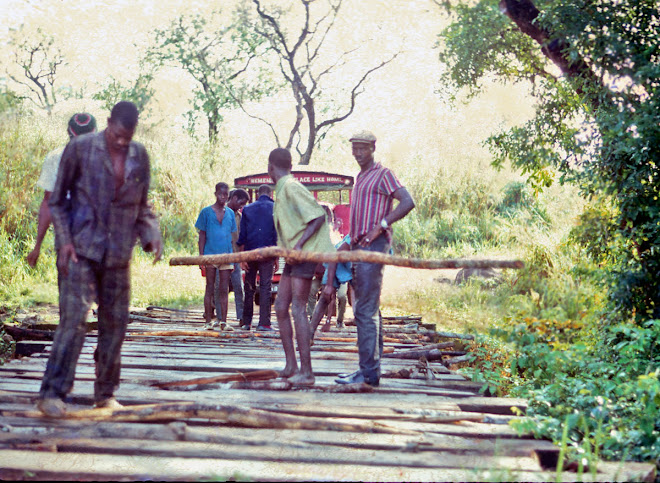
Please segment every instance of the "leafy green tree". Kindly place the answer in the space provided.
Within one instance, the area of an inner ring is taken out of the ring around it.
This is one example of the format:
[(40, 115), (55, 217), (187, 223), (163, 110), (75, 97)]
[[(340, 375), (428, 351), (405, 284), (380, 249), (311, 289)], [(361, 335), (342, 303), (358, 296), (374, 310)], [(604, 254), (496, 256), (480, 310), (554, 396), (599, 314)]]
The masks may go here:
[[(303, 11), (301, 16), (303, 20), (298, 33), (290, 36), (285, 27), (289, 22), (281, 9), (273, 8), (269, 11), (259, 0), (253, 0), (256, 12), (256, 19), (252, 16), (247, 6), (243, 11), (246, 24), (268, 42), (275, 54), (281, 77), (290, 88), (295, 102), (296, 116), (284, 147), (288, 149), (295, 148), (300, 156), (300, 165), (308, 165), (314, 149), (327, 134), (330, 128), (349, 117), (355, 109), (356, 100), (369, 76), (392, 61), (399, 54), (394, 54), (388, 59), (367, 67), (356, 76), (352, 86), (347, 91), (343, 102), (335, 96), (333, 103), (341, 107), (335, 112), (326, 112), (318, 107), (317, 102), (322, 96), (325, 80), (347, 63), (347, 59), (356, 49), (343, 52), (332, 62), (323, 59), (325, 44), (338, 16), (343, 0), (327, 0), (325, 10), (313, 16), (311, 10), (312, 3), (321, 4), (315, 0), (300, 0)], [(278, 146), (282, 145), (276, 130), (271, 123), (259, 118), (270, 126)], [(303, 128), (304, 120), (308, 126)]]
[(0, 84), (0, 115), (20, 109), (22, 102), (21, 97), (11, 90), (4, 84)]
[[(65, 59), (53, 36), (44, 32), (39, 28), (35, 34), (26, 34), (21, 28), (12, 31), (9, 43), (12, 49), (14, 65), (14, 69), (6, 71), (9, 79), (23, 87), (28, 93), (21, 98), (27, 99), (44, 110), (50, 115), (54, 106), (58, 102), (58, 89), (56, 85), (58, 69), (65, 64)], [(20, 74), (16, 73), (17, 69)]]
[(258, 99), (272, 87), (258, 65), (268, 47), (263, 39), (255, 33), (250, 31), (235, 18), (230, 22), (222, 22), (220, 11), (215, 11), (210, 15), (183, 15), (177, 18), (167, 28), (154, 30), (154, 45), (148, 49), (146, 59), (155, 65), (179, 68), (188, 73), (194, 80), (197, 86), (193, 92), (193, 111), (203, 112), (208, 121), (208, 132), (211, 143), (216, 140), (223, 117), (223, 109), (235, 108), (243, 102)]
[(598, 247), (610, 276), (608, 287), (614, 315), (635, 317), (639, 321), (660, 317), (660, 174), (658, 170), (660, 162), (660, 14), (655, 0), (480, 0), (475, 2), (436, 2), (451, 13), (453, 21), (440, 35), (440, 59), (448, 65), (445, 81), (473, 96), (480, 92), (488, 80), (528, 83), (537, 102), (535, 116), (525, 124), (490, 136), (487, 141), (495, 156), (495, 164), (499, 166), (507, 160), (529, 177), (530, 182), (539, 189), (551, 184), (557, 174), (562, 182), (577, 183), (585, 196), (606, 200), (615, 215), (606, 220), (608, 236), (596, 238), (609, 244)]
[(134, 81), (124, 84), (112, 76), (108, 83), (99, 92), (95, 93), (92, 97), (97, 100), (103, 101), (105, 107), (109, 112), (117, 102), (124, 100), (133, 102), (138, 107), (138, 112), (143, 113), (156, 92), (151, 84), (153, 80), (153, 73), (147, 72), (145, 73), (140, 73)]

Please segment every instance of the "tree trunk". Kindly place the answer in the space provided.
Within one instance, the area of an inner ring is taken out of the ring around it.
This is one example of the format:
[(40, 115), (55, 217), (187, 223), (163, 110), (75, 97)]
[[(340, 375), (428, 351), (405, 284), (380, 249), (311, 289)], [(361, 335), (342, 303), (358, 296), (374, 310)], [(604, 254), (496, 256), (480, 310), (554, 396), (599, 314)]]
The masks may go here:
[(310, 165), (311, 157), (316, 141), (316, 137), (315, 110), (313, 98), (307, 98), (304, 107), (307, 115), (309, 130), (306, 151), (301, 155), (300, 165)]

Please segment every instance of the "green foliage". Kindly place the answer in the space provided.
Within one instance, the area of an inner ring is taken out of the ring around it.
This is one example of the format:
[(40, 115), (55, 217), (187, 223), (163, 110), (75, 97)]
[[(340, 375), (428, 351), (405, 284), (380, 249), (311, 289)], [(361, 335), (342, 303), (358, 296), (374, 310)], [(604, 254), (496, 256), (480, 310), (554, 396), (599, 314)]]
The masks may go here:
[(477, 175), (465, 174), (450, 176), (437, 173), (433, 179), (417, 178), (406, 185), (415, 198), (416, 208), (396, 225), (393, 247), (396, 252), (417, 257), (435, 258), (446, 256), (462, 256), (485, 252), (490, 249), (513, 247), (518, 241), (512, 232), (512, 227), (528, 222), (542, 230), (549, 222), (549, 216), (539, 201), (523, 183), (513, 182), (506, 185), (500, 194), (494, 190), (488, 180)]
[(495, 74), (498, 80), (507, 81), (533, 80), (540, 75), (544, 75), (545, 62), (534, 42), (517, 29), (512, 27), (510, 21), (500, 13), (497, 3), (490, 1), (480, 1), (475, 4), (461, 2), (451, 8), (451, 13), (455, 15), (456, 21), (449, 25), (440, 35), (439, 44), (441, 48), (439, 55), (440, 60), (449, 69), (444, 79), (445, 83), (456, 88), (467, 88), (469, 96), (476, 96), (483, 88), (483, 83), (491, 74)]
[(22, 100), (20, 96), (15, 92), (9, 89), (5, 85), (0, 85), (0, 116), (6, 115), (18, 110), (22, 107)]
[(516, 347), (515, 372), (521, 379), (521, 383), (512, 393), (529, 398), (531, 406), (527, 416), (533, 420), (522, 420), (516, 424), (519, 428), (558, 440), (562, 431), (568, 426), (570, 445), (576, 449), (588, 439), (597, 443), (599, 452), (605, 457), (616, 458), (626, 454), (637, 460), (657, 460), (660, 456), (660, 351), (657, 341), (660, 336), (660, 322), (652, 319), (641, 326), (622, 324), (601, 329), (598, 338), (589, 340), (587, 331), (583, 331), (581, 343), (561, 345), (561, 350), (554, 349), (547, 332), (529, 331), (529, 324), (519, 324), (510, 331), (501, 330)]
[(12, 358), (15, 352), (15, 341), (5, 332), (4, 327), (0, 323), (0, 366)]
[(150, 72), (146, 73), (140, 73), (135, 80), (126, 86), (112, 76), (109, 81), (103, 89), (92, 96), (93, 99), (103, 101), (103, 106), (109, 113), (116, 103), (123, 100), (133, 102), (137, 107), (139, 113), (144, 113), (148, 104), (155, 94), (155, 90), (151, 85), (153, 78), (153, 73)]
[(194, 79), (196, 86), (193, 91), (193, 111), (203, 113), (207, 118), (209, 129), (209, 141), (215, 141), (224, 118), (223, 109), (242, 107), (242, 103), (258, 99), (267, 92), (271, 92), (274, 86), (269, 80), (263, 65), (263, 58), (268, 49), (266, 42), (255, 32), (249, 29), (237, 18), (230, 21), (223, 20), (219, 11), (214, 11), (210, 15), (202, 14), (182, 15), (165, 28), (153, 31), (154, 44), (148, 50), (145, 61), (155, 67), (173, 67), (182, 70)]
[[(576, 183), (585, 194), (609, 198), (612, 216), (600, 218), (598, 238), (583, 237), (590, 251), (608, 259), (609, 289), (612, 314), (635, 317), (639, 321), (660, 316), (660, 211), (657, 161), (660, 157), (660, 126), (656, 120), (660, 104), (660, 50), (658, 46), (657, 26), (660, 19), (655, 0), (626, 0), (619, 2), (580, 0), (539, 0), (536, 6), (540, 11), (528, 29), (536, 29), (548, 38), (544, 50), (497, 9), (494, 2), (483, 0), (477, 3), (459, 4), (453, 11), (456, 20), (441, 35), (441, 60), (448, 63), (445, 82), (473, 94), (480, 91), (483, 81), (493, 76), (502, 81), (527, 81), (537, 100), (536, 115), (525, 124), (491, 136), (488, 142), (495, 155), (495, 166), (501, 166), (507, 159), (525, 175), (535, 188), (540, 189), (551, 184), (558, 172), (561, 180)], [(562, 69), (564, 75), (557, 76), (549, 59)], [(516, 18), (515, 5), (511, 1), (509, 14)]]

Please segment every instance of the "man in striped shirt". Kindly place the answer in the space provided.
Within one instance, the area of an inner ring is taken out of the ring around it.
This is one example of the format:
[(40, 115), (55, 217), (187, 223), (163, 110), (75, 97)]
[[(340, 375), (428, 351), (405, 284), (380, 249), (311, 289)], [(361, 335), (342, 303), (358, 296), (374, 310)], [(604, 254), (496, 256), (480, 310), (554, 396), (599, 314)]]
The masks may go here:
[[(351, 137), (352, 153), (361, 170), (357, 176), (352, 195), (350, 210), (350, 232), (352, 249), (386, 252), (390, 249), (392, 237), (391, 225), (406, 216), (415, 206), (413, 199), (407, 190), (399, 181), (392, 171), (373, 160), (377, 141), (375, 135), (368, 131), (363, 131)], [(364, 382), (378, 387), (380, 375), (380, 363), (383, 347), (382, 322), (379, 311), (379, 306), (383, 275), (383, 265), (363, 262), (357, 262), (352, 264), (355, 300), (353, 308), (358, 334), (359, 370), (352, 374), (336, 379), (336, 383), (345, 384)], [(398, 205), (393, 209), (394, 200), (398, 200)]]

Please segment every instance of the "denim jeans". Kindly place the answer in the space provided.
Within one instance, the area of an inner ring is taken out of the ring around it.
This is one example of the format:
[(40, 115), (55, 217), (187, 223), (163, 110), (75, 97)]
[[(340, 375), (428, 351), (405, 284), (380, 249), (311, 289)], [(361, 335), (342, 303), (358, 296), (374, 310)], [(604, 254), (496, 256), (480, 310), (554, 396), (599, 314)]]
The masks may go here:
[[(382, 319), (379, 308), (383, 276), (383, 265), (363, 262), (353, 262), (352, 267), (352, 281), (355, 298), (353, 309), (357, 328), (359, 361), (360, 370), (368, 383), (377, 381), (380, 377), (380, 364), (383, 348)], [(359, 249), (385, 253), (390, 248), (386, 236), (381, 235), (366, 247), (353, 247)]]

